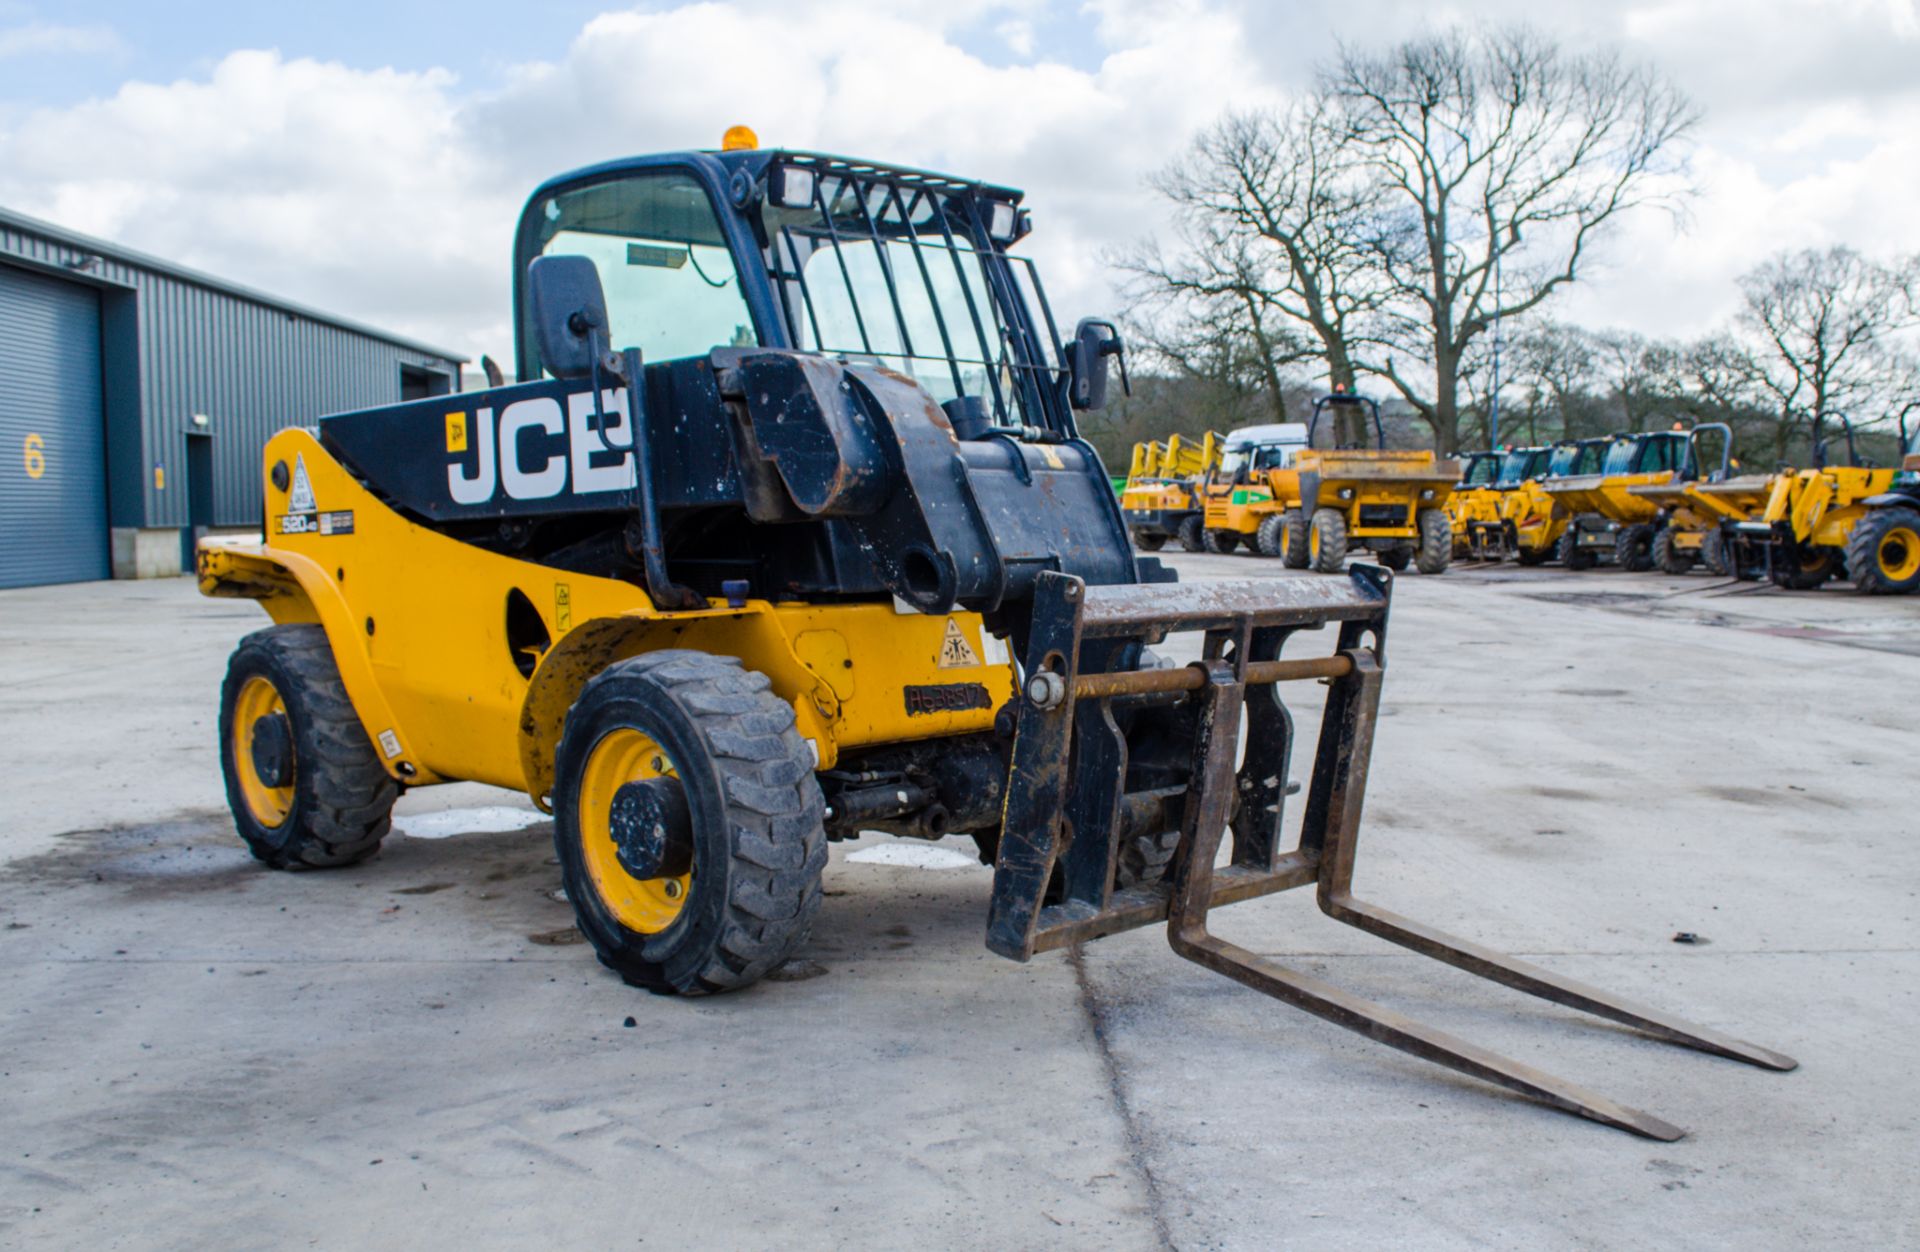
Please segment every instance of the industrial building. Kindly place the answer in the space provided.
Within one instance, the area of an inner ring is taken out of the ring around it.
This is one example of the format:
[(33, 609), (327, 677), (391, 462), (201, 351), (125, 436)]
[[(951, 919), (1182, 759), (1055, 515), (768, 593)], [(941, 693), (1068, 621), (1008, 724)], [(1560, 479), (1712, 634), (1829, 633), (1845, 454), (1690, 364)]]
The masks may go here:
[(193, 537), (204, 530), (261, 525), (260, 449), (274, 431), (328, 414), (457, 390), (463, 358), (0, 208), (0, 588), (107, 578), (173, 575), (189, 564)]

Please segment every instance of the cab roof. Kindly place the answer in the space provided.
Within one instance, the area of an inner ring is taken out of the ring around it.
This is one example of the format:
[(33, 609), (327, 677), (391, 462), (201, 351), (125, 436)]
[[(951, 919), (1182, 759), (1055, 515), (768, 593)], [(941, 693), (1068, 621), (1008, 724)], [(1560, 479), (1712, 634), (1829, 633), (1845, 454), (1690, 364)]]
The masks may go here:
[(1307, 442), (1308, 428), (1304, 423), (1278, 423), (1244, 427), (1231, 432), (1225, 439), (1222, 450), (1233, 451), (1255, 446), (1295, 444), (1304, 446)]
[(826, 175), (841, 174), (861, 178), (879, 178), (947, 194), (970, 193), (1018, 204), (1024, 197), (1023, 190), (912, 167), (795, 149), (755, 149), (730, 150), (686, 150), (622, 157), (569, 171), (546, 180), (533, 192), (533, 198), (606, 175), (671, 167), (699, 166), (712, 162), (725, 186), (738, 171), (757, 180), (769, 166), (780, 162), (806, 166)]

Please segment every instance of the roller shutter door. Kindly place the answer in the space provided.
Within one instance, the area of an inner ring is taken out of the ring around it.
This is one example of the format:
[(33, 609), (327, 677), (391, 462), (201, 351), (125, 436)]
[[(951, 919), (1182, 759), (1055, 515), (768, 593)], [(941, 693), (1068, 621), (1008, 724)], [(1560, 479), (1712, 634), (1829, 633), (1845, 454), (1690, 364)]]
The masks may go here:
[(0, 264), (0, 588), (107, 578), (110, 574), (98, 296), (92, 289)]

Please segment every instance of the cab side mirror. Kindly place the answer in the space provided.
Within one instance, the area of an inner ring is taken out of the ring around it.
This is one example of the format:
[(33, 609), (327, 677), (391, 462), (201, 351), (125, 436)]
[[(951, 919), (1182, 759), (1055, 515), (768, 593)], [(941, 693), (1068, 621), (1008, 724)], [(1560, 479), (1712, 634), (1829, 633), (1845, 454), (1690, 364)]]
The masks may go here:
[(609, 369), (609, 326), (606, 302), (597, 269), (588, 257), (573, 255), (552, 255), (535, 258), (528, 270), (528, 299), (536, 348), (544, 367), (557, 379), (587, 378), (596, 368)]
[(1123, 391), (1130, 396), (1130, 385), (1126, 371), (1123, 341), (1115, 325), (1109, 319), (1083, 318), (1077, 324), (1074, 338), (1066, 347), (1070, 367), (1069, 400), (1074, 410), (1097, 410), (1105, 407), (1108, 381), (1107, 357), (1118, 357)]

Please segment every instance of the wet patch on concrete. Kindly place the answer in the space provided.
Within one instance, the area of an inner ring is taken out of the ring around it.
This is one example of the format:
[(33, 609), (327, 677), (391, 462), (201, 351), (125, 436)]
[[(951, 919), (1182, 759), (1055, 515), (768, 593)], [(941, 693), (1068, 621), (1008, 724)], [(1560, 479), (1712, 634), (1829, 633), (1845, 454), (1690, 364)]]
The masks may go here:
[(0, 864), (0, 880), (49, 884), (101, 883), (128, 886), (144, 894), (189, 894), (203, 891), (237, 888), (264, 871), (232, 830), (230, 816), (223, 810), (203, 810), (152, 823), (84, 829), (57, 835), (52, 849)]

